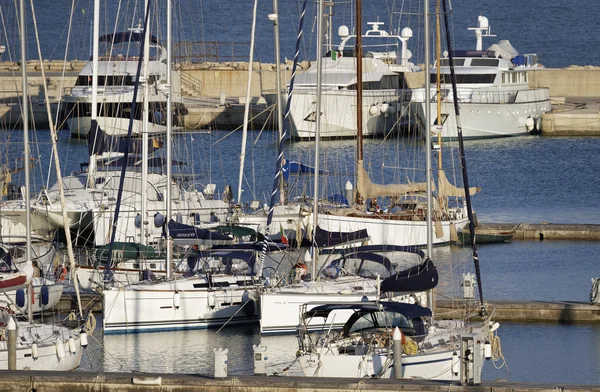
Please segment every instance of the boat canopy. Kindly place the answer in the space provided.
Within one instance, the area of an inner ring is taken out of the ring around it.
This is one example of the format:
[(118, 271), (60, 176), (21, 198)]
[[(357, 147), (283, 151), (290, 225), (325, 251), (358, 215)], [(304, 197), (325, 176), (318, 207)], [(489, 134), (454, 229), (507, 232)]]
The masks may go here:
[(366, 301), (362, 302), (338, 303), (319, 305), (307, 311), (302, 315), (304, 319), (315, 317), (327, 318), (332, 311), (345, 310), (352, 310), (364, 314), (382, 312), (389, 312), (400, 313), (408, 319), (413, 319), (419, 317), (427, 317), (433, 315), (430, 309), (414, 304), (395, 302), (379, 302)]
[[(291, 161), (286, 160), (282, 168), (283, 176), (286, 182), (291, 174), (315, 174), (315, 168), (311, 166), (306, 165), (299, 162)], [(328, 171), (324, 170), (319, 170), (319, 175), (329, 175)]]
[[(138, 243), (128, 242), (114, 242), (112, 245), (112, 252), (120, 252), (120, 256), (123, 260), (140, 259), (156, 259), (158, 256), (155, 249), (150, 246), (143, 245)], [(96, 248), (95, 255), (97, 261), (104, 263), (108, 260), (108, 254), (110, 247), (110, 243)]]
[(382, 280), (380, 287), (382, 293), (391, 292), (396, 292), (411, 293), (424, 291), (432, 289), (436, 287), (439, 281), (437, 269), (432, 260), (427, 258), (420, 264), (401, 271), (396, 274)]
[(361, 242), (359, 241), (367, 240), (369, 236), (366, 229), (356, 231), (352, 232), (330, 232), (320, 228), (321, 227), (317, 226), (315, 232), (314, 237), (314, 241), (317, 246), (321, 248), (326, 247), (330, 247), (348, 243)]
[[(180, 223), (170, 220), (168, 223), (169, 234), (172, 238), (175, 245), (203, 245), (208, 246), (229, 244), (233, 242), (233, 238), (227, 235), (214, 231), (198, 228), (197, 227)], [(162, 236), (166, 236), (165, 231)]]

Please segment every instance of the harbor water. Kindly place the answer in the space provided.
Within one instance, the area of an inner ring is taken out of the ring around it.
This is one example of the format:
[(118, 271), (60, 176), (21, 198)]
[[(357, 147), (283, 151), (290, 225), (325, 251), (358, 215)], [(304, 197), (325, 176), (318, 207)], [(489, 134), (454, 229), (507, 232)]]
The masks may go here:
[[(473, 199), (479, 222), (511, 222), (598, 223), (600, 211), (596, 195), (600, 189), (595, 173), (596, 152), (600, 147), (600, 138), (548, 138), (531, 136), (466, 143), (466, 154), (471, 183), (483, 188)], [(252, 346), (261, 343), (269, 348), (270, 373), (280, 372), (294, 360), (297, 342), (294, 336), (260, 337), (257, 325), (230, 327), (220, 331), (212, 330), (181, 331), (133, 335), (102, 336), (100, 324), (79, 370), (199, 373), (212, 373), (214, 347), (229, 348), (229, 374), (252, 374)], [(536, 241), (481, 245), (479, 251), (482, 273), (484, 298), (491, 300), (587, 301), (592, 277), (600, 277), (597, 259), (600, 243), (575, 241), (571, 242)], [(491, 363), (486, 363), (483, 377), (487, 380), (589, 384), (600, 384), (600, 325), (534, 324), (503, 323), (500, 330), (503, 351), (509, 369), (495, 370)], [(193, 166), (201, 184), (215, 182), (222, 191), (224, 184), (236, 184), (241, 134), (218, 132), (183, 135), (187, 163)], [(254, 197), (265, 201), (272, 182), (276, 141), (273, 133), (250, 132), (244, 184), (246, 202)], [(67, 132), (61, 132), (59, 142), (65, 172), (79, 169), (79, 163), (86, 160), (86, 144), (70, 139)], [(338, 163), (353, 158), (352, 141), (334, 141), (322, 144), (325, 157)], [(453, 257), (461, 257), (470, 264), (469, 254), (461, 247), (447, 246), (434, 249), (434, 261), (441, 266)], [(396, 151), (398, 144), (409, 143), (402, 139), (365, 141), (365, 151), (374, 155)], [(41, 162), (49, 162), (48, 131), (39, 131), (37, 135)], [(309, 151), (311, 143), (296, 143), (290, 146), (290, 155)], [(15, 131), (10, 142), (18, 143), (20, 136)], [(302, 371), (293, 365), (288, 373), (298, 374)], [(38, 186), (43, 179), (37, 175)]]
[[(600, 183), (596, 169), (600, 138), (546, 138), (530, 136), (515, 138), (468, 142), (466, 155), (471, 184), (483, 188), (473, 199), (479, 222), (580, 223), (600, 224)], [(232, 327), (221, 330), (203, 330), (103, 336), (99, 324), (82, 361), (80, 371), (163, 372), (213, 374), (213, 348), (229, 349), (229, 375), (253, 373), (252, 346), (261, 343), (269, 348), (269, 373), (280, 372), (294, 361), (297, 344), (294, 336), (260, 337), (257, 325)], [(595, 36), (589, 32), (600, 11), (600, 2), (550, 0), (543, 3), (533, 0), (499, 2), (490, 0), (453, 1), (452, 27), (456, 48), (473, 48), (475, 40), (465, 28), (474, 26), (480, 13), (487, 16), (498, 39), (507, 39), (522, 53), (538, 52), (541, 63), (548, 67), (565, 67), (571, 65), (598, 65)], [(543, 241), (482, 245), (479, 252), (482, 270), (484, 297), (491, 300), (547, 300), (587, 301), (592, 277), (600, 277), (597, 256), (600, 252), (600, 243)], [(503, 323), (499, 333), (508, 367), (497, 371), (489, 361), (484, 368), (484, 380), (567, 384), (600, 384), (600, 325), (589, 325)], [(178, 1), (176, 41), (224, 41), (249, 42), (252, 2), (192, 1)], [(179, 169), (194, 176), (196, 184), (216, 183), (220, 193), (226, 185), (237, 184), (241, 134), (215, 131), (209, 134), (192, 133), (180, 136), (174, 157), (186, 163)], [(253, 131), (248, 144), (244, 181), (244, 203), (255, 199), (266, 202), (273, 179), (276, 141), (273, 133)], [(62, 59), (65, 55), (69, 2), (36, 2), (43, 58)], [(346, 173), (352, 172), (355, 153), (351, 141), (336, 141), (322, 144), (323, 157), (337, 176), (326, 190), (335, 193), (342, 191)], [(74, 28), (67, 59), (88, 59), (92, 3), (78, 4), (73, 23)], [(38, 163), (32, 181), (36, 189), (54, 182), (48, 131), (42, 130), (32, 134), (32, 154)], [(282, 57), (293, 58), (300, 1), (282, 0), (280, 6)], [(273, 62), (272, 25), (266, 15), (272, 12), (271, 2), (259, 2), (256, 52), (259, 62)], [(87, 160), (87, 144), (70, 139), (67, 130), (58, 136), (63, 173), (81, 170), (79, 164)], [(395, 11), (407, 2), (365, 2), (365, 22), (380, 19), (395, 28), (410, 25), (417, 32), (419, 21), (390, 22)], [(0, 132), (0, 140), (11, 167), (22, 167), (20, 130)], [(365, 142), (366, 154), (375, 159), (394, 155), (399, 140), (370, 140)], [(308, 9), (306, 39), (301, 48), (301, 59), (314, 58), (314, 7), (313, 3)], [(435, 263), (442, 263), (457, 253), (468, 260), (468, 254), (460, 247), (439, 247), (434, 252)], [(137, 23), (140, 3), (123, 11), (120, 28), (125, 29)], [(19, 56), (15, 36), (6, 38), (7, 50), (2, 60), (13, 61)], [(312, 143), (298, 143), (290, 147), (291, 156), (310, 156)], [(351, 7), (336, 9), (335, 33), (338, 23), (349, 24), (352, 17)], [(103, 1), (103, 12), (114, 15), (118, 0)], [(37, 58), (33, 36), (30, 31), (29, 58)], [(298, 366), (291, 366), (289, 374), (301, 374)], [(113, 25), (107, 23), (107, 32), (112, 32)], [(239, 61), (247, 60), (247, 55), (240, 55)], [(20, 182), (18, 173), (12, 181)]]

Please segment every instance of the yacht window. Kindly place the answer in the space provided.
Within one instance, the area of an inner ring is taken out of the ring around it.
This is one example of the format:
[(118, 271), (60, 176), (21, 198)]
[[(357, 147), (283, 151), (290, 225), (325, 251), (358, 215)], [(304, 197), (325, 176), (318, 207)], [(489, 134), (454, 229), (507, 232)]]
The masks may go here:
[[(464, 58), (460, 58), (456, 59), (456, 57), (453, 61), (454, 66), (464, 66), (465, 59)], [(440, 59), (440, 65), (443, 66), (449, 66), (450, 64), (450, 63), (449, 59), (445, 58), (446, 59)]]
[(512, 73), (512, 83), (517, 83), (517, 73)]
[[(494, 82), (496, 74), (456, 74), (456, 83), (461, 84), (490, 84)], [(447, 84), (451, 83), (450, 74), (441, 74), (441, 82)], [(431, 83), (437, 83), (437, 74), (431, 74)]]
[(506, 84), (507, 83), (507, 79), (506, 75), (507, 77), (506, 73), (502, 73), (502, 84)]
[(480, 66), (497, 67), (499, 63), (499, 59), (485, 58), (472, 58), (471, 61), (471, 66)]
[(441, 120), (441, 124), (438, 123), (438, 118), (437, 115), (435, 121), (433, 125), (444, 125), (449, 115), (446, 113), (442, 113), (439, 117)]
[[(129, 75), (110, 75), (106, 76), (100, 75), (98, 78), (98, 86), (130, 86), (134, 85), (132, 77)], [(81, 75), (77, 77), (76, 86), (92, 86), (92, 79), (91, 75)]]
[[(402, 75), (384, 75), (380, 81), (371, 81), (363, 82), (363, 90), (370, 90), (393, 89), (409, 89), (404, 78)], [(356, 90), (356, 83), (347, 86), (347, 90)]]

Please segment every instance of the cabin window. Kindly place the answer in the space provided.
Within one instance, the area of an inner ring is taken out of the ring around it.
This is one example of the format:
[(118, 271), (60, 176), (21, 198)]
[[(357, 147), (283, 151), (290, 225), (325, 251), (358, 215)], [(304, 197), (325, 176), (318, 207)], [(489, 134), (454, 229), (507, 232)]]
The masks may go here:
[[(456, 59), (456, 57), (453, 61), (454, 66), (464, 66), (465, 59), (464, 58), (460, 58)], [(443, 66), (449, 66), (450, 64), (450, 60), (446, 58), (444, 59), (440, 59), (440, 65)]]
[[(363, 82), (363, 90), (401, 90), (408, 89), (408, 84), (407, 86), (406, 81), (402, 75), (383, 75), (380, 80), (369, 82)], [(348, 90), (356, 90), (356, 82), (348, 86)]]
[[(494, 82), (496, 74), (456, 74), (456, 82), (459, 84), (490, 84)], [(450, 74), (441, 74), (441, 83), (445, 83), (447, 84), (451, 83)], [(431, 83), (437, 83), (437, 74), (431, 74)]]
[(499, 63), (499, 59), (487, 58), (472, 58), (471, 61), (471, 66), (478, 66), (493, 67), (497, 67)]

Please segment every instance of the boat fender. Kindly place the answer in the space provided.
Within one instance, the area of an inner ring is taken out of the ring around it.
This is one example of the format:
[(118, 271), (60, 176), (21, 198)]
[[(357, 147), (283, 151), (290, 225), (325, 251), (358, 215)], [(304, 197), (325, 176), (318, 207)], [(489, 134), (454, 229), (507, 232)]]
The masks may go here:
[(81, 330), (79, 335), (80, 339), (80, 343), (83, 348), (86, 348), (88, 345), (88, 338), (87, 333), (83, 330)]
[(492, 356), (492, 351), (491, 344), (490, 342), (486, 340), (484, 344), (484, 356), (486, 360), (490, 360), (490, 359)]
[(246, 290), (245, 290), (242, 295), (242, 304), (245, 315), (250, 318), (254, 316), (255, 314), (255, 301), (251, 298), (250, 293)]
[(599, 293), (600, 285), (600, 278), (592, 278), (592, 286), (589, 297), (590, 299), (591, 304), (600, 304), (600, 297)]
[(460, 364), (459, 357), (456, 351), (452, 353), (452, 356), (451, 365), (454, 376), (458, 376), (460, 367)]
[(68, 343), (69, 351), (73, 354), (75, 354), (76, 353), (78, 348), (76, 344), (75, 339), (71, 336), (70, 338), (69, 336)]
[(31, 346), (32, 358), (35, 360), (39, 358), (39, 351), (37, 343), (33, 342)]
[(208, 306), (212, 309), (214, 309), (216, 305), (215, 291), (209, 291), (208, 293), (207, 300)]
[(155, 227), (161, 227), (164, 225), (165, 221), (165, 217), (161, 214), (158, 211), (154, 216), (154, 223)]
[(42, 305), (48, 305), (49, 301), (49, 289), (47, 285), (43, 285), (41, 288), (41, 301)]
[(375, 116), (375, 115), (379, 114), (380, 111), (377, 105), (374, 104), (369, 107), (369, 113), (371, 116)]
[(64, 359), (66, 354), (64, 345), (61, 339), (57, 339), (56, 344), (55, 342), (56, 352), (59, 359), (60, 360)]
[(25, 293), (23, 289), (18, 289), (16, 292), (16, 304), (19, 308), (23, 308), (25, 305)]
[(176, 310), (180, 308), (180, 300), (181, 302), (180, 293), (177, 291), (175, 291), (173, 298), (173, 306)]
[(525, 126), (528, 132), (532, 132), (535, 128), (535, 122), (533, 118), (529, 117), (527, 117), (525, 121)]
[(60, 282), (64, 281), (67, 275), (67, 270), (66, 266), (62, 266), (58, 265), (55, 271), (55, 273), (56, 279)]

